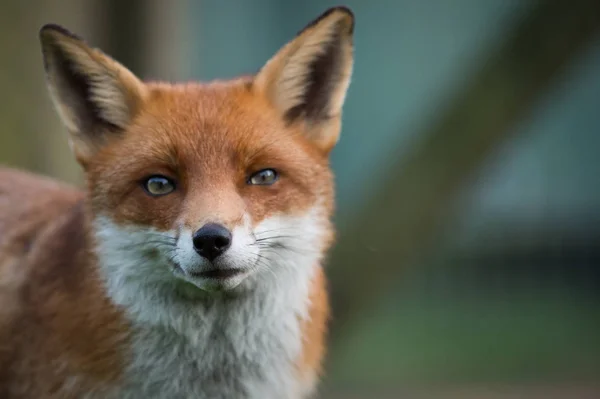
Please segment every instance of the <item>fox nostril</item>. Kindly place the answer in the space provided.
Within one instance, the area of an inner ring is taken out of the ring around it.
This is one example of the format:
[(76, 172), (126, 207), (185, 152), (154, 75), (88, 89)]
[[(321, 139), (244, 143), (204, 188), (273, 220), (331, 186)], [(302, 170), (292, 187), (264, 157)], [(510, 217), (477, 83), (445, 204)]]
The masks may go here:
[(231, 232), (225, 227), (219, 224), (209, 223), (202, 227), (202, 228), (195, 232), (192, 239), (193, 241), (194, 248), (198, 254), (212, 261), (226, 251), (230, 247), (232, 239)]
[(215, 238), (214, 244), (215, 248), (219, 249), (228, 247), (230, 244), (230, 238), (228, 237), (222, 236)]

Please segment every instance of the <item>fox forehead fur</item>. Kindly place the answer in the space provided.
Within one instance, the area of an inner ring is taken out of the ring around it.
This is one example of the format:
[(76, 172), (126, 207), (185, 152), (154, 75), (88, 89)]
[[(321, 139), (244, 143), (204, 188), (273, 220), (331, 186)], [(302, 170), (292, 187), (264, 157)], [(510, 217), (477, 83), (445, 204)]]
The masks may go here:
[[(339, 138), (343, 105), (352, 72), (354, 15), (348, 8), (338, 7), (328, 10), (280, 49), (255, 75), (227, 81), (180, 83), (143, 82), (113, 59), (58, 25), (45, 25), (40, 32), (47, 81), (52, 100), (67, 129), (73, 153), (85, 172), (87, 190), (81, 191), (23, 172), (0, 168), (0, 299), (6, 306), (0, 313), (0, 394), (8, 398), (220, 398), (301, 399), (313, 395), (321, 368), (329, 310), (322, 261), (333, 241), (334, 230), (330, 220), (334, 206), (333, 176), (327, 158)], [(198, 245), (201, 230), (218, 224), (227, 245), (209, 257)], [(166, 191), (153, 193), (148, 184), (154, 177)], [(268, 182), (253, 178), (268, 175)]]

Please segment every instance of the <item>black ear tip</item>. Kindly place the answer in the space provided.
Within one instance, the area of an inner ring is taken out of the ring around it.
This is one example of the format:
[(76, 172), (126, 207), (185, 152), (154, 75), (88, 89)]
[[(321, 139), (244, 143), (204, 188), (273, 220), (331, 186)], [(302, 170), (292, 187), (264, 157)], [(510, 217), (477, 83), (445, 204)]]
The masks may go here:
[(82, 40), (81, 38), (67, 29), (60, 25), (52, 23), (44, 24), (39, 31), (39, 36), (42, 41), (44, 41), (53, 37), (61, 36), (65, 36), (77, 40)]
[(313, 27), (328, 18), (336, 14), (338, 15), (338, 19), (341, 20), (340, 15), (344, 15), (343, 16), (344, 25), (346, 25), (348, 34), (352, 35), (354, 28), (354, 23), (355, 19), (353, 11), (349, 7), (345, 6), (337, 6), (329, 8), (325, 11), (318, 17), (311, 22), (303, 29), (298, 33), (298, 35)]
[(321, 21), (335, 14), (337, 14), (338, 19), (347, 31), (348, 34), (352, 35), (354, 30), (355, 18), (353, 11), (349, 7), (345, 6), (336, 6), (330, 8), (323, 13), (315, 22)]
[(339, 7), (335, 7), (335, 11), (343, 13), (346, 14), (347, 20), (349, 24), (348, 29), (349, 34), (353, 34), (354, 30), (355, 21), (355, 17), (354, 13), (349, 7), (345, 6), (337, 6)]
[(347, 14), (350, 18), (354, 19), (354, 14), (352, 10), (349, 7), (345, 6), (335, 6), (326, 11), (325, 13), (337, 12), (341, 12)]

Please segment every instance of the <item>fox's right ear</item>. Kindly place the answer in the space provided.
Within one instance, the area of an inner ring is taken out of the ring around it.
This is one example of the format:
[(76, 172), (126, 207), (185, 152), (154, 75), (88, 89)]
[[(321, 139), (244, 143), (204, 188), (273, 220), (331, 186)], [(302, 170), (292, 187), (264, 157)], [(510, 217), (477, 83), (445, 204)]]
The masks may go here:
[(140, 108), (145, 96), (145, 86), (133, 73), (100, 51), (89, 47), (83, 40), (58, 25), (49, 24), (42, 27), (39, 34), (41, 43), (48, 87), (55, 106), (60, 116), (70, 133), (70, 143), (77, 159), (84, 166), (110, 135), (117, 134), (125, 129)]

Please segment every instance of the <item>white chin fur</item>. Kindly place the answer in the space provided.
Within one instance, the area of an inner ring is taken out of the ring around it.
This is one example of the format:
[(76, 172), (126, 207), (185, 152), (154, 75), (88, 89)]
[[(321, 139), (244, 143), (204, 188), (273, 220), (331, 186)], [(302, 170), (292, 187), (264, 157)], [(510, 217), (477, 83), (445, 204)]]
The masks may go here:
[(164, 305), (165, 297), (176, 296), (181, 293), (202, 296), (201, 292), (194, 292), (192, 285), (204, 291), (253, 290), (277, 290), (289, 276), (296, 276), (290, 280), (302, 285), (311, 271), (319, 262), (322, 252), (325, 227), (319, 211), (315, 209), (303, 215), (291, 217), (280, 215), (265, 219), (251, 231), (249, 222), (232, 230), (233, 241), (228, 251), (216, 260), (223, 266), (243, 269), (245, 273), (223, 281), (195, 277), (189, 274), (204, 270), (211, 265), (194, 251), (191, 231), (159, 231), (155, 228), (133, 225), (126, 226), (114, 223), (109, 217), (100, 216), (95, 219), (95, 228), (100, 265), (107, 284), (108, 294), (116, 303), (131, 308), (140, 308), (135, 313), (145, 313), (141, 308), (152, 307), (151, 303)]

